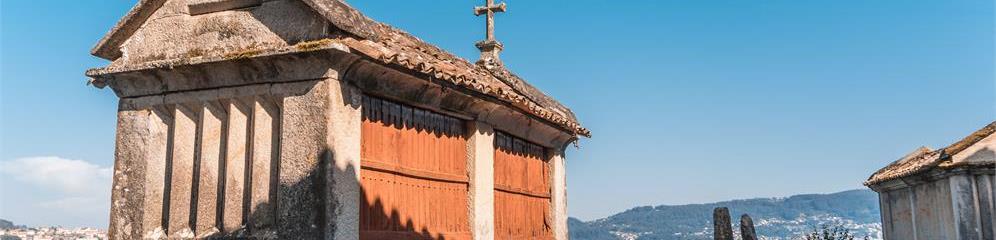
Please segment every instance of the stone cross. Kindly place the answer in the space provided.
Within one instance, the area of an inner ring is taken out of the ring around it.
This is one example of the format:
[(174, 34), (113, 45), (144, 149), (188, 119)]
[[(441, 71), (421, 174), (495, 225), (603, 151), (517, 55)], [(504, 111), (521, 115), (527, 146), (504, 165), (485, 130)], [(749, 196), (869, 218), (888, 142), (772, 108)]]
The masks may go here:
[(714, 209), (713, 219), (714, 225), (714, 240), (733, 240), (733, 235), (731, 221), (729, 211), (726, 207), (719, 207)]
[(479, 16), (486, 13), (486, 41), (495, 41), (494, 32), (494, 17), (495, 13), (502, 12), (506, 12), (506, 5), (504, 2), (497, 5), (493, 4), (493, 0), (486, 0), (485, 6), (478, 6), (474, 8), (474, 12), (475, 16)]
[(494, 4), (494, 0), (486, 0), (485, 6), (478, 6), (474, 8), (474, 13), (476, 17), (486, 13), (486, 39), (478, 42), (475, 44), (481, 51), (481, 57), (480, 61), (493, 64), (498, 63), (498, 54), (502, 49), (503, 46), (495, 39), (494, 32), (494, 17), (495, 13), (504, 12), (506, 11), (506, 4), (503, 2), (499, 4)]
[(756, 232), (751, 217), (746, 214), (742, 214), (740, 221), (740, 228), (741, 232), (742, 240), (757, 240)]

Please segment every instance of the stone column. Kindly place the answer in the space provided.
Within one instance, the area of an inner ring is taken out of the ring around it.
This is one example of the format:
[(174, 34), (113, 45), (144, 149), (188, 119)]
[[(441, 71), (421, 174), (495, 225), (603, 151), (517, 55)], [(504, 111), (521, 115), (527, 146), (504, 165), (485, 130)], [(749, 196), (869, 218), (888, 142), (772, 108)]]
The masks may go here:
[(172, 120), (169, 113), (162, 109), (151, 108), (152, 105), (161, 104), (164, 99), (160, 96), (121, 99), (119, 105), (115, 155), (115, 159), (110, 222), (108, 232), (110, 239), (134, 239), (147, 238), (157, 232), (162, 235), (162, 214), (165, 183), (164, 178), (165, 164), (167, 157), (167, 142), (169, 130)]
[(250, 189), (248, 199), (249, 209), (248, 224), (250, 234), (256, 238), (267, 238), (273, 235), (278, 229), (274, 229), (275, 219), (275, 201), (273, 191), (277, 191), (273, 181), (276, 177), (278, 160), (280, 137), (280, 115), (281, 109), (278, 96), (261, 95), (253, 97), (249, 107), (249, 125), (251, 129), (247, 146), (250, 159), (244, 170), (250, 174), (248, 185)]
[[(282, 99), (282, 111), (279, 115), (282, 125), (280, 131), (280, 152), (278, 172), (278, 182), (276, 202), (277, 206), (277, 226), (279, 238), (321, 239), (326, 226), (322, 221), (329, 206), (322, 201), (326, 194), (315, 191), (327, 190), (324, 169), (328, 163), (329, 149), (326, 134), (330, 117), (327, 100), (328, 94), (326, 81), (310, 81), (306, 82), (273, 85), (274, 91), (289, 92), (293, 94)], [(298, 91), (305, 94), (298, 95)]]
[(569, 240), (568, 224), (566, 185), (566, 169), (564, 151), (566, 147), (554, 150), (550, 160), (551, 182), (551, 201), (553, 229), (554, 239), (561, 240)]
[(223, 151), (222, 137), (224, 125), (224, 121), (227, 117), (223, 108), (213, 100), (205, 103), (201, 113), (200, 130), (198, 134), (200, 141), (198, 159), (195, 166), (197, 177), (196, 214), (195, 235), (202, 238), (218, 233), (218, 220), (219, 181), (219, 174), (221, 160), (224, 156)]
[(282, 98), (280, 118), (280, 149), (278, 182), (276, 202), (277, 206), (277, 236), (282, 239), (359, 239), (359, 229), (360, 188), (359, 181), (361, 112), (359, 91), (332, 79), (282, 84), (275, 84), (272, 91), (293, 93)]
[(193, 238), (194, 234), (191, 225), (192, 194), (194, 182), (194, 167), (196, 151), (197, 122), (200, 114), (201, 106), (195, 104), (173, 103), (172, 100), (181, 101), (181, 99), (170, 97), (174, 95), (168, 95), (166, 99), (173, 109), (174, 124), (171, 133), (172, 142), (171, 157), (167, 164), (169, 168), (167, 172), (168, 192), (168, 208), (164, 212), (168, 214), (167, 229), (167, 236), (181, 238)]
[(741, 240), (758, 240), (755, 229), (754, 224), (751, 217), (747, 214), (743, 214), (740, 220)]
[(245, 102), (237, 99), (230, 99), (225, 102), (225, 107), (227, 111), (226, 150), (224, 164), (225, 164), (224, 189), (222, 209), (222, 233), (231, 236), (238, 236), (243, 229), (244, 219), (243, 214), (248, 210), (244, 206), (244, 197), (247, 176), (246, 171), (246, 166), (249, 161), (247, 152), (248, 146), (248, 132), (252, 129), (248, 125), (251, 111)]
[(714, 240), (733, 240), (733, 235), (731, 221), (729, 211), (726, 207), (719, 207), (714, 209), (713, 219), (714, 229)]
[(956, 230), (956, 239), (970, 240), (971, 239), (982, 239), (982, 234), (977, 214), (976, 197), (976, 191), (974, 188), (973, 179), (970, 175), (961, 174), (948, 177), (951, 189), (951, 197), (954, 214), (954, 222)]
[(470, 190), (469, 197), (470, 202), (469, 211), (471, 213), (470, 224), (472, 228), (473, 239), (478, 240), (489, 240), (494, 239), (494, 163), (494, 131), (491, 125), (483, 122), (475, 121), (470, 121), (468, 125), (469, 134), (467, 143), (468, 169), (470, 176), (469, 186)]
[(361, 192), (360, 185), (362, 110), (362, 93), (354, 86), (335, 80), (328, 80), (328, 93), (329, 110), (331, 114), (327, 138), (331, 145), (330, 157), (332, 164), (327, 174), (329, 200), (325, 204), (335, 207), (327, 215), (326, 219), (329, 219), (326, 236), (335, 239), (359, 239), (360, 196)]

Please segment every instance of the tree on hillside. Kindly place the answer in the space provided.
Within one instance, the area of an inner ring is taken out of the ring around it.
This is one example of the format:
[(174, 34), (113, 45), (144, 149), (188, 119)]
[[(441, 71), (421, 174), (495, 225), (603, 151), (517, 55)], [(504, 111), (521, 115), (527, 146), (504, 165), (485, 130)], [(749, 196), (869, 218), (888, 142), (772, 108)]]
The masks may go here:
[[(802, 235), (801, 239), (808, 240), (854, 240), (855, 238), (854, 234), (851, 233), (849, 229), (839, 222), (823, 224), (817, 227), (814, 226), (812, 230)], [(865, 240), (869, 239), (866, 235)]]

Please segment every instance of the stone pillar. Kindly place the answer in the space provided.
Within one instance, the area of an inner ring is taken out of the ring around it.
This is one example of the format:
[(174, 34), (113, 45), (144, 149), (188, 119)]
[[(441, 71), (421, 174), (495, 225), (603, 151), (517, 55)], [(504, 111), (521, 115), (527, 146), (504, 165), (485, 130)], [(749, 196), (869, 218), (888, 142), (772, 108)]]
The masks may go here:
[(714, 209), (713, 219), (714, 227), (714, 240), (733, 240), (733, 235), (731, 221), (729, 211), (726, 207), (719, 207)]
[(954, 214), (954, 222), (956, 230), (956, 239), (966, 240), (982, 239), (982, 234), (977, 214), (976, 199), (976, 190), (974, 189), (973, 178), (968, 175), (954, 175), (949, 177), (949, 181), (951, 189), (951, 197)]
[(743, 214), (740, 220), (741, 240), (758, 240), (755, 229), (754, 224), (751, 218), (748, 214)]
[(331, 144), (330, 159), (332, 163), (327, 172), (328, 200), (325, 204), (333, 207), (332, 211), (327, 212), (326, 219), (331, 219), (327, 223), (326, 236), (335, 239), (359, 239), (360, 198), (361, 190), (360, 185), (362, 110), (362, 93), (354, 86), (334, 80), (328, 80), (328, 96), (329, 110), (332, 116), (329, 123), (330, 127), (327, 137)]
[(114, 175), (112, 189), (112, 203), (108, 233), (110, 239), (135, 239), (146, 238), (157, 232), (162, 235), (162, 214), (165, 183), (164, 178), (165, 164), (167, 157), (167, 146), (169, 127), (172, 121), (170, 114), (160, 109), (149, 108), (150, 106), (162, 103), (162, 96), (120, 99), (119, 105), (115, 154)]
[(567, 206), (566, 173), (566, 160), (564, 154), (564, 149), (566, 147), (558, 149), (553, 149), (550, 160), (551, 182), (551, 207), (554, 239), (561, 240), (569, 240)]
[(271, 93), (280, 94), (278, 119), (273, 119), (280, 131), (272, 133), (281, 136), (273, 144), (279, 145), (278, 158), (274, 158), (278, 163), (270, 167), (276, 168), (274, 198), (270, 204), (276, 204), (274, 231), (278, 239), (359, 239), (359, 174), (361, 117), (359, 91), (351, 87), (343, 86), (334, 79), (319, 80), (272, 85)]
[[(196, 132), (201, 106), (194, 104), (186, 105), (182, 103), (172, 103), (174, 126), (171, 130), (172, 146), (171, 153), (172, 159), (166, 163), (169, 168), (167, 172), (168, 192), (168, 208), (163, 212), (168, 213), (167, 230), (167, 236), (181, 238), (193, 238), (194, 234), (190, 225), (191, 219), (191, 210), (194, 171), (193, 172), (196, 150)], [(171, 97), (167, 96), (167, 102), (171, 101)]]
[(216, 102), (212, 101), (205, 103), (201, 113), (200, 129), (198, 135), (200, 139), (199, 150), (199, 159), (195, 167), (198, 179), (196, 201), (196, 214), (195, 235), (203, 238), (219, 232), (218, 221), (219, 179), (220, 162), (223, 156), (222, 147), (223, 122), (226, 117), (224, 109)]
[(247, 210), (244, 206), (244, 197), (246, 181), (247, 177), (246, 172), (246, 166), (248, 162), (248, 156), (247, 152), (248, 146), (248, 133), (251, 129), (248, 125), (250, 111), (246, 102), (238, 99), (231, 99), (226, 101), (225, 106), (227, 110), (227, 127), (225, 135), (226, 139), (226, 145), (224, 187), (222, 198), (224, 198), (222, 209), (222, 232), (230, 236), (240, 236), (240, 231), (244, 230), (244, 214)]
[(996, 238), (996, 226), (994, 226), (994, 221), (996, 221), (996, 216), (994, 216), (994, 202), (993, 195), (994, 197), (992, 181), (993, 175), (984, 175), (975, 175), (975, 179), (979, 210), (979, 218), (981, 222), (981, 227), (983, 239), (992, 239)]
[(494, 197), (494, 131), (491, 125), (478, 121), (470, 121), (468, 125), (469, 134), (467, 143), (468, 169), (470, 176), (469, 186), (470, 190), (469, 197), (470, 202), (469, 211), (471, 213), (470, 224), (472, 228), (473, 239), (478, 240), (489, 240), (494, 239)]
[(280, 103), (273, 98), (279, 99), (279, 96), (260, 95), (252, 98), (249, 108), (249, 126), (251, 130), (249, 136), (251, 141), (247, 142), (250, 158), (245, 170), (250, 174), (248, 185), (251, 189), (248, 197), (249, 209), (248, 224), (250, 234), (254, 237), (261, 238), (267, 238), (274, 235), (275, 213), (276, 204), (272, 192), (277, 191), (274, 182), (279, 156), (280, 131), (281, 127), (280, 120)]

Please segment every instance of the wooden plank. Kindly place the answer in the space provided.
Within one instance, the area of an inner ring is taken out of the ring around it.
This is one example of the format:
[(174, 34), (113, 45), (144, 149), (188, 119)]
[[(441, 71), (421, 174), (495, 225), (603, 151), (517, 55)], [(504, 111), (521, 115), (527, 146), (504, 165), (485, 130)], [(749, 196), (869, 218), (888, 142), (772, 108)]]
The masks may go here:
[(549, 215), (551, 200), (548, 167), (549, 163), (544, 152), (544, 148), (540, 146), (502, 132), (496, 132), (495, 143), (495, 220), (496, 224), (495, 235), (497, 239), (553, 239), (552, 230), (546, 219)]
[(401, 239), (414, 237), (433, 238), (444, 236), (448, 239), (470, 239), (470, 231), (467, 208), (453, 207), (467, 205), (469, 179), (466, 170), (466, 138), (452, 135), (451, 123), (463, 124), (461, 120), (418, 108), (365, 96), (362, 128), (361, 185), (363, 194), (363, 210), (360, 217), (361, 226), (360, 239)]

